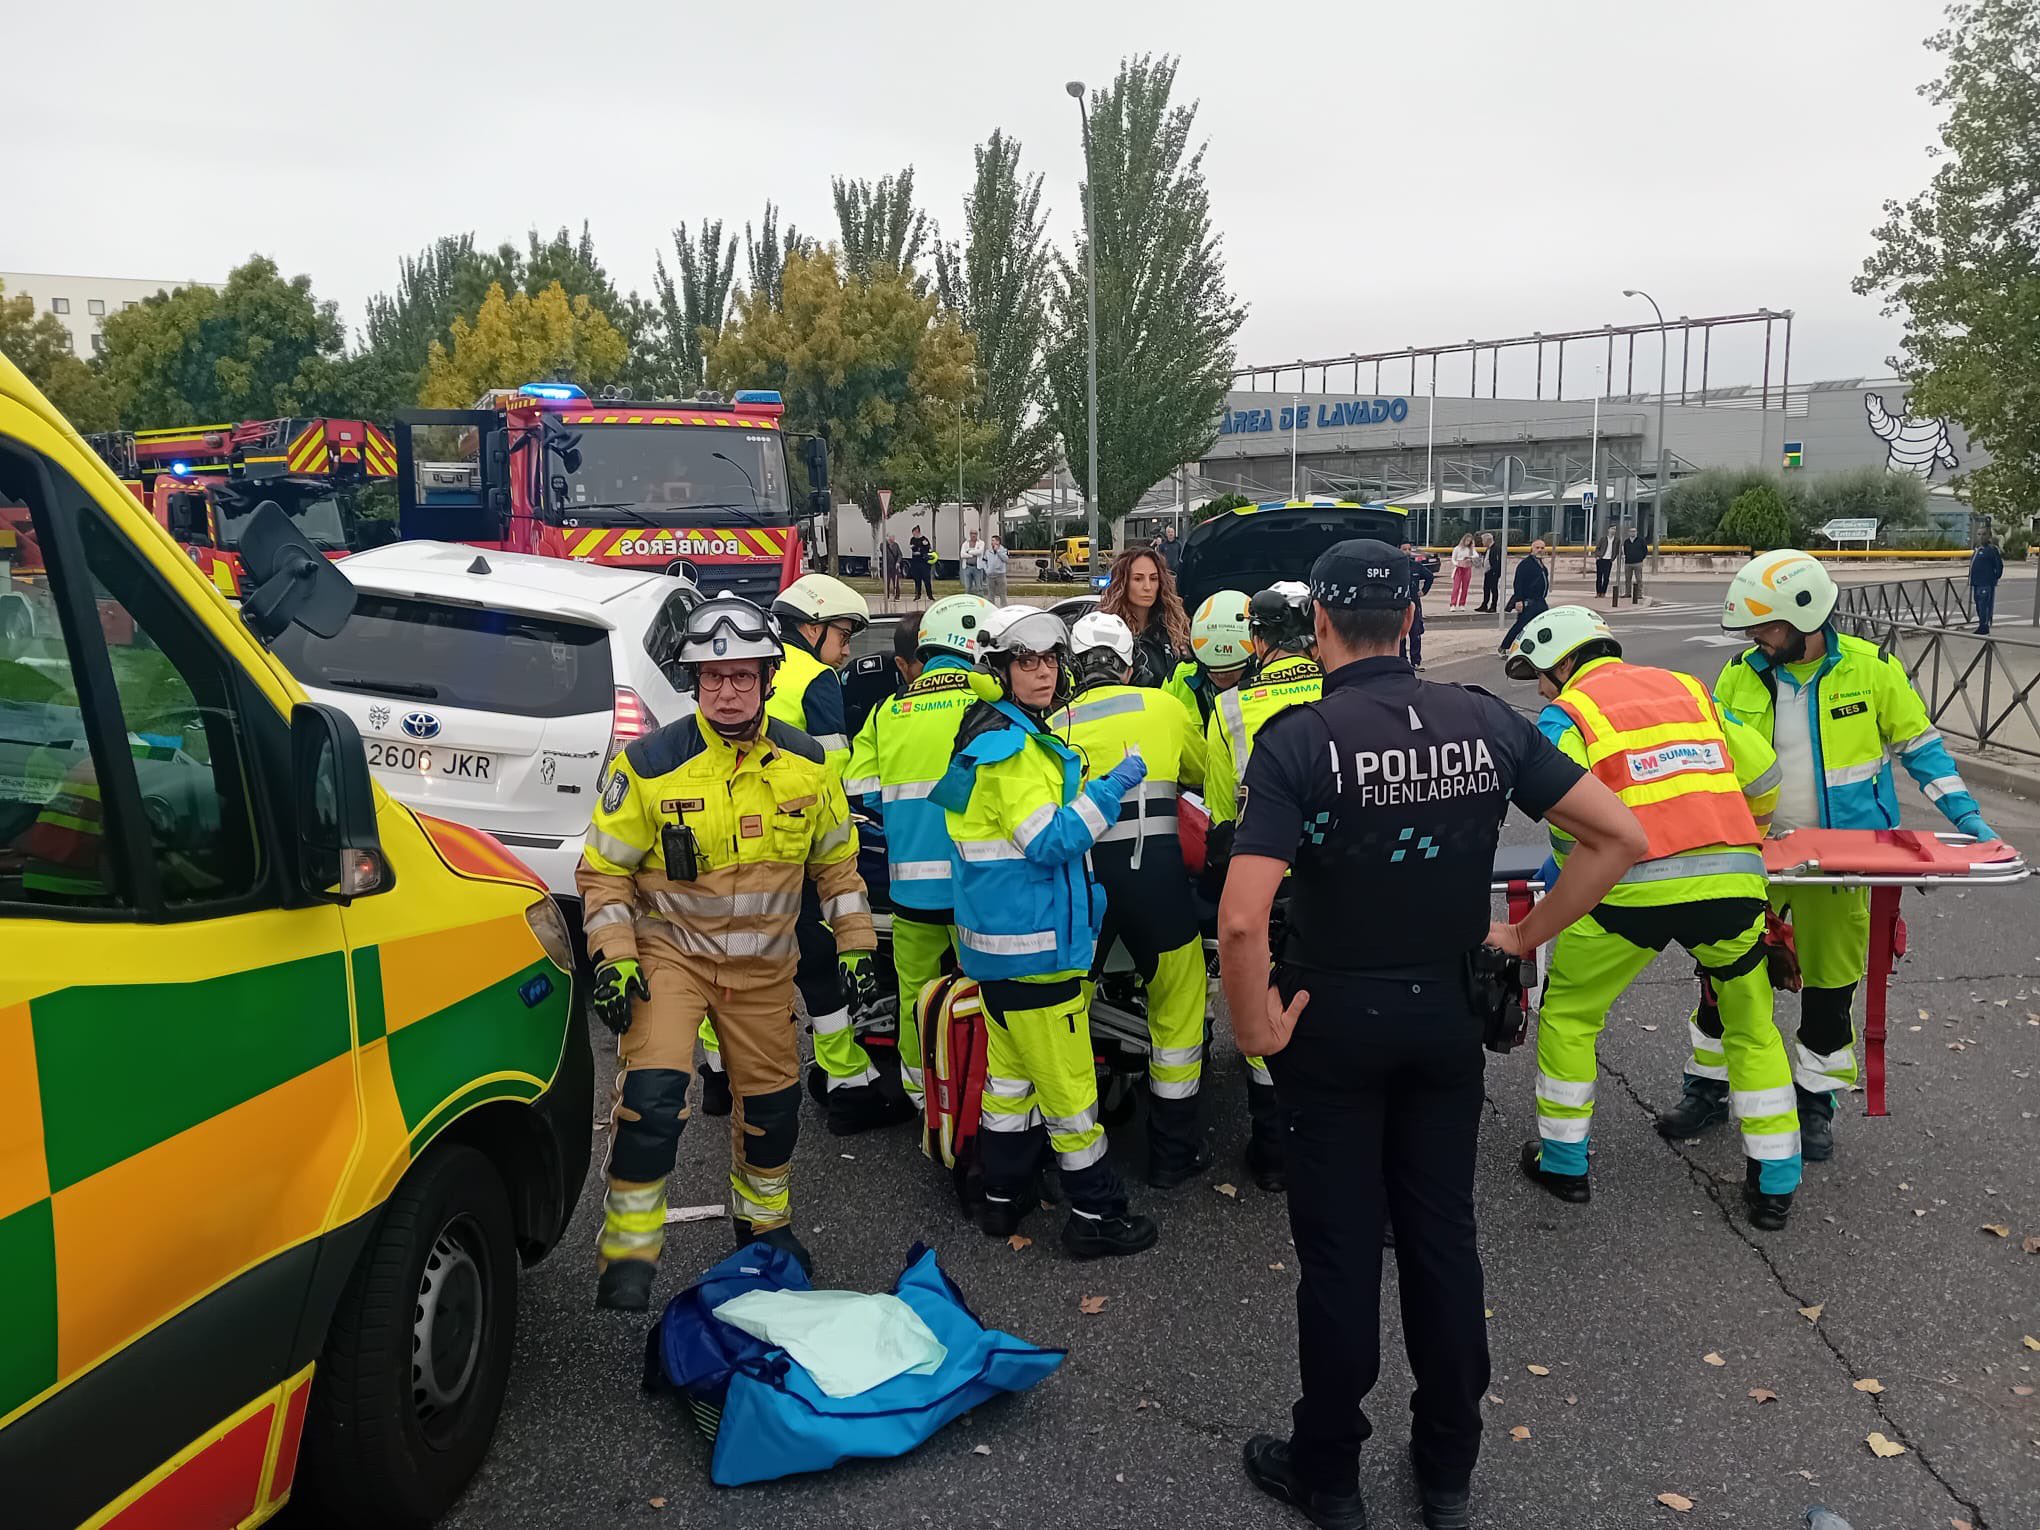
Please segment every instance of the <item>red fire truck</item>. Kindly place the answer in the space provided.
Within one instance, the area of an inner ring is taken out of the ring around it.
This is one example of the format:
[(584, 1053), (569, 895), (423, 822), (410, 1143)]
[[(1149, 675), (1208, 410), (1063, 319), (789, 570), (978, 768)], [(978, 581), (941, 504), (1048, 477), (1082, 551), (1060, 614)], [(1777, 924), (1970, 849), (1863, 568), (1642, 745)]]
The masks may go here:
[[(572, 384), (533, 383), (491, 393), (470, 410), (417, 410), (401, 413), (394, 430), (401, 535), (681, 574), (709, 593), (732, 592), (767, 601), (801, 570), (801, 551), (779, 393), (756, 390), (676, 401), (593, 400)], [(826, 504), (827, 452), (820, 438), (808, 438), (804, 455), (813, 491), (805, 514)]]
[(278, 503), (312, 542), (336, 558), (371, 542), (358, 511), (357, 496), (364, 485), (396, 475), (396, 452), (387, 432), (365, 421), (328, 418), (289, 418), (234, 424), (97, 434), (87, 440), (230, 599), (239, 596), (240, 570), (236, 549), (248, 517), (264, 500)]

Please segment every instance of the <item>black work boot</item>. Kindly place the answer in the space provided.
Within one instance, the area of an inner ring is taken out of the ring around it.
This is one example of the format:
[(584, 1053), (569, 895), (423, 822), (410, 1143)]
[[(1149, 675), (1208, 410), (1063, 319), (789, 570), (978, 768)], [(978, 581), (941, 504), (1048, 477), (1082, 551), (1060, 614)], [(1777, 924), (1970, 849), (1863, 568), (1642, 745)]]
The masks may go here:
[(1288, 1182), (1285, 1150), (1279, 1139), (1270, 1139), (1257, 1134), (1250, 1137), (1245, 1156), (1245, 1164), (1248, 1174), (1263, 1192), (1278, 1194), (1286, 1192)]
[(1073, 1209), (1062, 1230), (1062, 1241), (1066, 1250), (1075, 1258), (1082, 1259), (1136, 1254), (1153, 1246), (1158, 1238), (1158, 1228), (1151, 1219), (1130, 1212), (1111, 1217), (1088, 1216)]
[(1591, 1200), (1591, 1191), (1588, 1176), (1557, 1173), (1544, 1169), (1541, 1164), (1541, 1144), (1537, 1138), (1523, 1144), (1519, 1164), (1524, 1175), (1559, 1200), (1574, 1204), (1584, 1204)]
[(1464, 1486), (1451, 1490), (1428, 1482), (1412, 1446), (1411, 1463), (1420, 1499), (1422, 1521), (1427, 1530), (1470, 1530), (1472, 1522), (1470, 1511), (1470, 1489)]
[(826, 1095), (827, 1126), (832, 1135), (848, 1136), (916, 1119), (919, 1114), (896, 1081), (889, 1090), (882, 1081), (868, 1084), (830, 1089)]
[(1835, 1111), (1835, 1096), (1831, 1091), (1811, 1092), (1794, 1084), (1800, 1129), (1802, 1158), (1808, 1162), (1826, 1162), (1832, 1157), (1834, 1149), (1833, 1119)]
[(1761, 1164), (1754, 1159), (1746, 1161), (1746, 1178), (1743, 1190), (1743, 1197), (1750, 1224), (1760, 1230), (1775, 1231), (1784, 1229), (1788, 1223), (1793, 1197), (1791, 1193), (1769, 1194), (1760, 1189)]
[(1200, 1140), (1189, 1159), (1161, 1157), (1151, 1147), (1150, 1166), (1146, 1178), (1147, 1185), (1159, 1190), (1174, 1189), (1194, 1179), (1213, 1164), (1213, 1154), (1209, 1143)]
[(1657, 1117), (1656, 1132), (1668, 1139), (1685, 1139), (1695, 1137), (1708, 1128), (1725, 1122), (1729, 1115), (1730, 1088), (1727, 1082), (1687, 1074), (1684, 1078), (1682, 1097), (1677, 1105)]
[(996, 1197), (987, 1193), (978, 1209), (977, 1222), (982, 1232), (988, 1237), (1007, 1238), (1017, 1233), (1025, 1217), (1038, 1203), (1032, 1198), (1012, 1198)]
[(634, 1312), (646, 1311), (657, 1268), (652, 1261), (632, 1258), (613, 1261), (602, 1270), (598, 1278), (596, 1305), (599, 1309)]
[(1364, 1501), (1359, 1494), (1333, 1494), (1308, 1487), (1297, 1474), (1288, 1442), (1267, 1434), (1251, 1436), (1243, 1450), (1244, 1467), (1251, 1481), (1261, 1491), (1300, 1510), (1309, 1521), (1322, 1530), (1366, 1530), (1368, 1521)]
[(736, 1247), (741, 1249), (755, 1242), (767, 1244), (791, 1255), (806, 1275), (813, 1276), (812, 1256), (788, 1225), (783, 1224), (763, 1231), (754, 1231), (752, 1222), (742, 1219), (734, 1219), (733, 1225)]
[(731, 1115), (733, 1108), (733, 1097), (727, 1071), (705, 1067), (702, 1071), (703, 1082), (701, 1110), (705, 1116), (722, 1118)]

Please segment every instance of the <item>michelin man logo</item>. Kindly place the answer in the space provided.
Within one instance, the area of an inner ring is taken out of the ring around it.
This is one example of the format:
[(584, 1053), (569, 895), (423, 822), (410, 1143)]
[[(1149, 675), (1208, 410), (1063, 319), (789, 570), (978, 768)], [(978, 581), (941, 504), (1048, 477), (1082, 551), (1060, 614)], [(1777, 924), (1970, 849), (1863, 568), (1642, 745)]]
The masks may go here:
[(1930, 479), (1937, 465), (1954, 471), (1959, 465), (1945, 420), (1910, 415), (1895, 416), (1888, 412), (1880, 395), (1872, 393), (1864, 396), (1869, 430), (1888, 445), (1887, 470), (1896, 473), (1905, 473), (1923, 479)]

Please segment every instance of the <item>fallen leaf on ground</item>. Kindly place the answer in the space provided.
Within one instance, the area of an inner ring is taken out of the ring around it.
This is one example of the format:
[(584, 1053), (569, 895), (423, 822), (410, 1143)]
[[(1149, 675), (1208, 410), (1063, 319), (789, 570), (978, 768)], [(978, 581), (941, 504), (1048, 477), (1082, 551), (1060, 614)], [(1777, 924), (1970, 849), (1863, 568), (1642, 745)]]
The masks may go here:
[(1568, 1406), (1573, 1406), (1577, 1405), (1578, 1400), (1576, 1395), (1568, 1394), (1564, 1400)]
[(1952, 1530), (1973, 1530), (1972, 1522), (1961, 1519), (1951, 1518), (1949, 1522)]
[(1924, 1021), (1931, 1018), (1929, 1011), (1922, 1009), (1918, 1011), (1918, 1016), (1920, 1020)]
[(1948, 1050), (1960, 1052), (1966, 1050), (1965, 1044), (1960, 1041), (1954, 1041), (1946, 1044)]
[(2032, 1351), (2040, 1352), (2040, 1341), (2029, 1335), (2022, 1336), (2022, 1342), (2025, 1348)]
[(1863, 1393), (1872, 1394), (1880, 1394), (1885, 1390), (1880, 1381), (1874, 1378), (1863, 1378), (1852, 1383), (1853, 1389)]
[(1286, 1270), (1286, 1263), (1279, 1261), (1270, 1264), (1268, 1267), (1270, 1271), (1277, 1272), (1282, 1272)]
[(2009, 1226), (2005, 1224), (1983, 1224), (1980, 1230), (1999, 1238), (2005, 1238), (2009, 1236)]
[(1015, 1252), (1021, 1251), (1030, 1246), (1033, 1240), (1026, 1236), (1015, 1233), (1007, 1239), (1008, 1246)]
[(1123, 1483), (1125, 1479), (1123, 1471), (1120, 1473), (1115, 1473), (1114, 1479), (1116, 1483)]
[(1719, 1353), (1709, 1352), (1702, 1357), (1704, 1362), (1710, 1366), (1721, 1367), (1726, 1365), (1726, 1361)]
[(1526, 1368), (1531, 1375), (1543, 1377), (1550, 1375), (1550, 1369), (1544, 1366), (1530, 1363)]
[(1080, 1311), (1085, 1315), (1096, 1315), (1102, 1313), (1108, 1301), (1107, 1297), (1101, 1296), (1085, 1296), (1080, 1298)]
[(972, 1453), (977, 1455), (988, 1456), (992, 1454), (992, 1450), (990, 1446), (986, 1444), (980, 1444), (973, 1447)]
[(1140, 1411), (1158, 1407), (1159, 1405), (1147, 1398), (1143, 1397), (1137, 1401), (1136, 1411)]
[(1659, 1028), (1654, 1024), (1645, 1024), (1642, 1028), (1648, 1032), (1654, 1032)]
[(2022, 1250), (2028, 1254), (2040, 1254), (2040, 1235), (2028, 1235), (2022, 1241)]
[(1913, 1215), (1917, 1218), (1924, 1217), (1927, 1213), (1926, 1209), (1922, 1208), (1914, 1208)]
[(1866, 1437), (1866, 1442), (1875, 1455), (1881, 1458), (1889, 1458), (1904, 1454), (1906, 1447), (1889, 1439), (1880, 1432), (1874, 1432)]
[(1824, 1311), (1824, 1302), (1797, 1309), (1800, 1315), (1804, 1317), (1810, 1322), (1817, 1322)]
[(649, 1506), (655, 1509), (663, 1509), (667, 1503), (667, 1499), (662, 1496), (656, 1496), (648, 1499)]
[(1489, 1404), (1500, 1405), (1504, 1402), (1501, 1397), (1492, 1393), (1488, 1393), (1486, 1399)]
[(2014, 1396), (2025, 1397), (2033, 1395), (2035, 1389), (2029, 1385), (2015, 1385), (2010, 1389)]
[(1230, 1183), (1220, 1183), (1214, 1187), (1219, 1194), (1236, 1199), (1238, 1194), (1237, 1187)]
[(1484, 1314), (1487, 1319), (1491, 1319), (1495, 1316), (1493, 1308), (1484, 1308)]
[(1512, 1439), (1519, 1441), (1528, 1440), (1531, 1436), (1531, 1430), (1526, 1426), (1518, 1425), (1512, 1427), (1509, 1432)]
[(1778, 1394), (1772, 1389), (1759, 1387), (1750, 1389), (1747, 1395), (1759, 1405), (1777, 1400)]
[(1694, 1507), (1694, 1501), (1686, 1496), (1673, 1492), (1666, 1492), (1657, 1495), (1656, 1501), (1665, 1506), (1681, 1513), (1688, 1512)]

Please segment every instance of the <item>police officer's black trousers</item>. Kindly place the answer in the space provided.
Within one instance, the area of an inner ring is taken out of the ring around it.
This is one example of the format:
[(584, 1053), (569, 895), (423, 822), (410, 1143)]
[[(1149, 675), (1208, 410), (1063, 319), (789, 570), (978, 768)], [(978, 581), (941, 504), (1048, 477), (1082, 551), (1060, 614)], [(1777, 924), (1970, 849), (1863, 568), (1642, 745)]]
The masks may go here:
[(1447, 1490), (1465, 1486), (1477, 1458), (1489, 1368), (1483, 1286), (1473, 1208), (1476, 1147), (1483, 1101), (1482, 1027), (1469, 1008), (1464, 975), (1455, 968), (1362, 977), (1283, 969), (1278, 982), (1286, 1001), (1301, 986), (1311, 995), (1290, 1045), (1268, 1059), (1287, 1130), (1289, 1216), (1301, 1270), (1298, 1305), (1302, 1395), (1293, 1407), (1292, 1456), (1305, 1483), (1333, 1494), (1357, 1491), (1359, 1449), (1373, 1429), (1361, 1405), (1380, 1374), (1379, 1294), (1384, 1217), (1392, 1218), (1402, 1321), (1416, 1389), (1411, 1401), (1413, 1456), (1426, 1484)]

